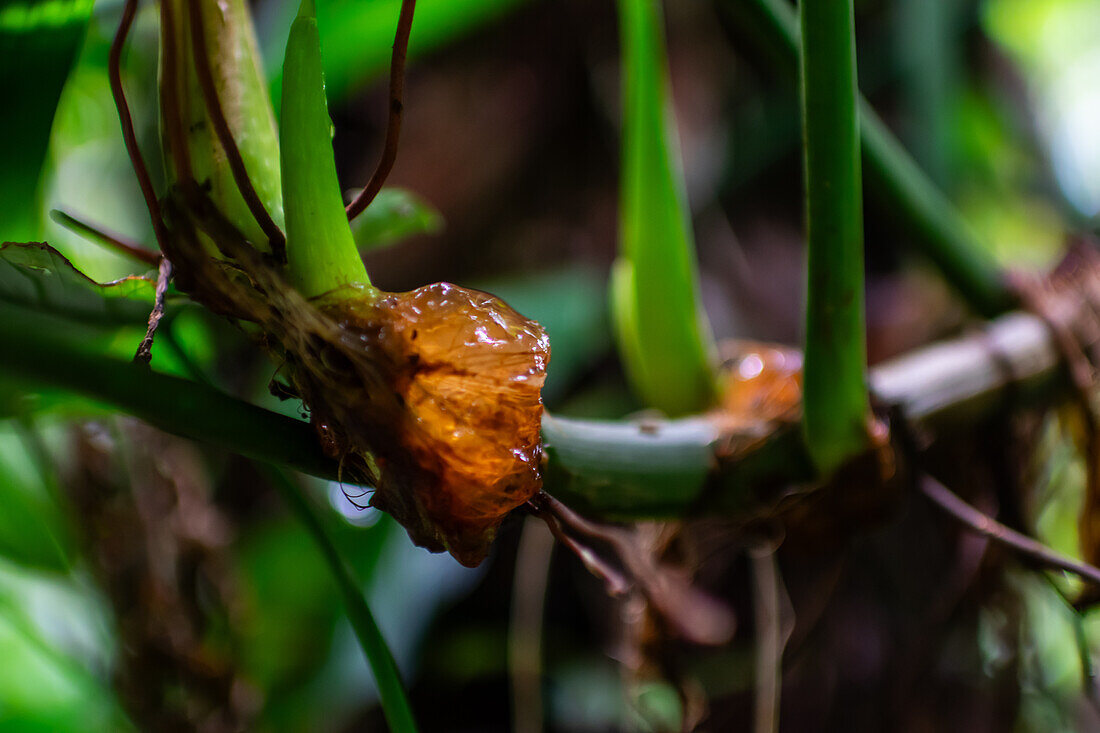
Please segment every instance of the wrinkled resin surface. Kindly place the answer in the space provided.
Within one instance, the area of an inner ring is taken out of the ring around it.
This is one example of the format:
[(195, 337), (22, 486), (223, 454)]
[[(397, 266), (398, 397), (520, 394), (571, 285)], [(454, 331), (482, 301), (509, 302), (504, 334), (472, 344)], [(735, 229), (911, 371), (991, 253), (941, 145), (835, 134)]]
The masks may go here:
[(377, 298), (339, 298), (320, 305), (339, 328), (339, 359), (328, 349), (321, 356), (322, 365), (303, 365), (298, 381), (304, 398), (314, 411), (314, 421), (340, 458), (359, 456), (377, 484), (372, 504), (394, 515), (408, 529), (413, 540), (434, 550), (447, 549), (464, 564), (475, 565), (483, 559), (501, 518), (540, 489), (541, 392), (550, 355), (548, 338), (540, 325), (521, 316), (497, 297), (441, 282), (405, 293), (383, 294)]

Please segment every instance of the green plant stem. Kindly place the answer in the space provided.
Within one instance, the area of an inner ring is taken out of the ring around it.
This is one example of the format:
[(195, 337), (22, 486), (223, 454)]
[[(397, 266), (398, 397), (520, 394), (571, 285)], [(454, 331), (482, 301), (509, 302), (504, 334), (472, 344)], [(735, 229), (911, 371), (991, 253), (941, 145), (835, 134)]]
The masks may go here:
[[(865, 182), (869, 198), (895, 215), (898, 230), (907, 234), (970, 306), (981, 315), (991, 317), (1009, 309), (1014, 301), (1000, 269), (955, 208), (920, 168), (874, 112), (862, 96), (858, 104)], [(796, 12), (786, 0), (719, 0), (735, 19), (751, 36), (755, 47), (751, 49), (793, 82), (798, 55), (799, 31)]]
[(417, 728), (395, 660), (362, 593), (361, 585), (354, 577), (352, 570), (340, 555), (325, 528), (321, 518), (299, 487), (284, 472), (269, 466), (266, 473), (289, 507), (311, 536), (331, 571), (343, 598), (348, 616), (376, 681), (384, 714), (391, 731), (395, 733), (415, 733)]
[(870, 408), (866, 385), (866, 361), (862, 208), (853, 9), (851, 0), (804, 0), (801, 6), (801, 87), (808, 266), (803, 384), (803, 431), (811, 458), (822, 473), (829, 474), (866, 447)]
[[(551, 492), (574, 507), (607, 517), (664, 519), (699, 512), (742, 518), (773, 504), (790, 483), (813, 478), (797, 430), (779, 431), (763, 442), (755, 425), (743, 439), (756, 444), (735, 461), (717, 457), (739, 437), (723, 434), (717, 424), (703, 416), (673, 420), (620, 422), (576, 420), (546, 415), (542, 426), (547, 459), (546, 485)], [(310, 425), (254, 406), (197, 383), (159, 373), (94, 351), (57, 331), (69, 322), (0, 303), (0, 371), (28, 383), (65, 389), (108, 403), (170, 432), (269, 463), (330, 479), (337, 477), (338, 464), (323, 453)], [(933, 431), (966, 428), (1003, 409), (1007, 393), (1016, 407), (1056, 398), (1065, 381), (1058, 352), (1043, 321), (1030, 314), (1012, 313), (995, 320), (980, 332), (931, 346), (875, 367), (869, 377), (877, 402), (906, 416), (916, 427)]]
[(298, 16), (291, 27), (284, 64), (280, 127), (280, 144), (288, 261), (292, 283), (309, 298), (353, 284), (370, 287), (370, 281), (355, 244), (345, 211), (336, 172), (332, 140), (332, 124), (328, 114), (319, 36), (314, 0), (302, 0)]
[(683, 179), (675, 121), (671, 111), (661, 5), (658, 0), (618, 0), (623, 51), (623, 155), (621, 168), (620, 251), (612, 276), (612, 311), (620, 352), (632, 388), (645, 404), (675, 417), (711, 407), (718, 397), (714, 340), (701, 305), (691, 218)]
[(332, 461), (323, 453), (309, 424), (270, 412), (193, 381), (152, 371), (149, 367), (95, 352), (90, 346), (60, 335), (61, 328), (72, 323), (22, 308), (0, 305), (0, 341), (3, 345), (0, 370), (33, 384), (51, 385), (100, 400), (140, 418), (168, 432), (208, 443), (232, 446), (231, 451), (258, 460), (280, 462), (311, 474), (334, 476)]

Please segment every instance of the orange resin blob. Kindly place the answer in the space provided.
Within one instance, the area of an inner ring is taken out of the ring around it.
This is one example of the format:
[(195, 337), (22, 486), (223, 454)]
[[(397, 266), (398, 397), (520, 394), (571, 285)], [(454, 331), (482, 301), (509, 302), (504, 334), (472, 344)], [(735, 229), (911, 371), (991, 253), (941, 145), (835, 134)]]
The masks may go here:
[(377, 485), (371, 504), (396, 516), (417, 543), (434, 550), (448, 549), (463, 564), (475, 565), (483, 559), (503, 516), (532, 497), (541, 486), (540, 461), (541, 392), (550, 355), (549, 340), (541, 327), (489, 294), (440, 283), (372, 300), (341, 299), (322, 306), (322, 311), (338, 323), (343, 355), (358, 374), (359, 387), (344, 379), (321, 378), (318, 383), (339, 383), (343, 394), (318, 394), (318, 384), (303, 384), (303, 396), (314, 410), (314, 421), (342, 459), (358, 457)]
[(727, 387), (721, 407), (732, 415), (746, 420), (767, 421), (783, 419), (798, 409), (801, 399), (801, 382), (802, 354), (797, 350), (769, 344), (745, 342), (739, 345), (738, 353), (730, 365)]
[(735, 342), (731, 347), (733, 354), (726, 362), (726, 388), (719, 409), (711, 411), (711, 417), (719, 426), (726, 439), (721, 452), (728, 457), (735, 455), (769, 436), (781, 424), (793, 423), (800, 418), (802, 383), (801, 375), (802, 357), (800, 351), (777, 345), (754, 342)]

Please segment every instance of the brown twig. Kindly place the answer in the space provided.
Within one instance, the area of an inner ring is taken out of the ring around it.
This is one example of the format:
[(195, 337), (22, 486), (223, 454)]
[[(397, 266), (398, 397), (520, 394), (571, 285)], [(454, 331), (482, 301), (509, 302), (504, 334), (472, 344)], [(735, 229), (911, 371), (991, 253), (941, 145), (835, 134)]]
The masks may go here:
[(152, 221), (153, 230), (159, 245), (163, 248), (167, 235), (160, 207), (148, 169), (142, 156), (136, 135), (130, 110), (126, 100), (121, 77), (121, 54), (136, 13), (137, 0), (126, 0), (119, 26), (110, 48), (108, 62), (108, 72), (111, 89), (122, 129), (124, 143)]
[(136, 243), (127, 241), (124, 237), (82, 220), (62, 210), (52, 209), (49, 214), (51, 219), (60, 225), (78, 234), (119, 252), (124, 255), (150, 266), (157, 266), (160, 259), (158, 254)]
[[(614, 551), (639, 590), (667, 622), (684, 638), (694, 643), (712, 645), (723, 643), (732, 637), (736, 624), (731, 610), (697, 589), (685, 578), (671, 568), (659, 564), (654, 556), (643, 548), (634, 534), (620, 528), (597, 524), (584, 518), (545, 492), (540, 492), (529, 504), (560, 521), (571, 529), (610, 546)], [(577, 543), (571, 539), (567, 545), (572, 550)], [(593, 554), (589, 548), (580, 545), (589, 556)]]
[(558, 518), (541, 499), (546, 494), (540, 494), (527, 503), (528, 508), (547, 525), (554, 537), (578, 557), (589, 571), (604, 582), (610, 595), (618, 596), (627, 592), (631, 586), (626, 579), (588, 547), (579, 543), (564, 532)]
[(151, 350), (157, 328), (164, 315), (165, 301), (168, 285), (171, 279), (173, 270), (171, 262), (165, 257), (161, 257), (159, 266), (154, 305), (149, 316), (146, 334), (138, 348), (134, 358), (135, 362), (147, 364), (151, 361)]
[(286, 263), (286, 244), (285, 235), (268, 212), (255, 189), (248, 174), (244, 161), (230, 128), (219, 98), (209, 58), (203, 16), (198, 0), (189, 0), (188, 4), (193, 53), (198, 80), (202, 93), (205, 107), (216, 135), (226, 155), (227, 161), (238, 189), (255, 220), (268, 238), (272, 253), (278, 261)]
[(1090, 582), (1100, 584), (1100, 568), (1070, 558), (1055, 551), (1033, 539), (1011, 529), (986, 515), (964, 501), (942, 484), (929, 476), (924, 476), (919, 483), (920, 491), (944, 512), (970, 529), (1042, 566), (1073, 573)]
[[(1090, 241), (1072, 240), (1061, 262), (1044, 280), (1035, 280), (1022, 275), (1013, 275), (1009, 284), (1022, 304), (1046, 323), (1066, 367), (1084, 429), (1081, 442), (1086, 468), (1086, 489), (1079, 525), (1080, 543), (1085, 559), (1095, 563), (1100, 559), (1100, 529), (1097, 518), (1100, 514), (1100, 421), (1093, 405), (1093, 394), (1096, 383), (1096, 372), (1089, 358), (1085, 343), (1089, 324), (1088, 314), (1092, 312), (1095, 323), (1095, 304), (1093, 300), (1100, 259)], [(1086, 606), (1096, 602), (1100, 589), (1093, 588), (1086, 591), (1077, 602)], [(1067, 310), (1063, 302), (1071, 298), (1075, 307)], [(1078, 301), (1084, 302), (1085, 308), (1076, 307)]]
[(543, 730), (542, 667), (542, 644), (544, 613), (549, 572), (555, 538), (543, 528), (536, 517), (526, 517), (517, 550), (510, 627), (509, 650), (509, 668), (512, 693), (513, 730), (517, 733), (539, 733)]
[(754, 620), (756, 635), (756, 661), (753, 729), (757, 733), (774, 733), (779, 730), (780, 701), (782, 688), (784, 650), (793, 630), (784, 617), (789, 607), (789, 602), (780, 576), (776, 553), (777, 548), (773, 542), (750, 549), (749, 554), (752, 568)]
[(381, 189), (395, 162), (403, 113), (403, 93), (407, 50), (415, 6), (415, 0), (402, 0), (393, 49), (390, 72), (389, 115), (383, 152), (376, 169), (366, 186), (346, 208), (348, 219), (353, 219), (365, 210)]

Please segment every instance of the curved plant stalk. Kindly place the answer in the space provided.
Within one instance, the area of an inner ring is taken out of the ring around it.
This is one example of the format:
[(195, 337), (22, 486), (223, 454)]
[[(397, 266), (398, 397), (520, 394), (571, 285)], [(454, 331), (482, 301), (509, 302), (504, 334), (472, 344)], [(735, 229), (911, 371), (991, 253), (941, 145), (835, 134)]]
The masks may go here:
[[(616, 519), (671, 518), (695, 511), (743, 518), (787, 493), (783, 486), (813, 479), (797, 430), (787, 430), (766, 436), (752, 435), (753, 447), (732, 459), (722, 458), (733, 437), (703, 415), (681, 419), (613, 422), (567, 419), (546, 415), (541, 429), (547, 461), (546, 488), (575, 508)], [(340, 463), (324, 454), (310, 425), (240, 401), (209, 387), (95, 352), (84, 340), (91, 328), (22, 308), (0, 303), (0, 371), (29, 383), (65, 389), (114, 406), (164, 430), (255, 459), (330, 479), (338, 477)], [(875, 397), (919, 427), (935, 430), (975, 424), (1004, 408), (1003, 397), (1011, 391), (1014, 406), (1049, 399), (1063, 381), (1059, 355), (1044, 321), (1030, 314), (1012, 313), (991, 322), (984, 331), (928, 347), (875, 367), (870, 375)]]
[[(869, 195), (895, 215), (898, 228), (912, 238), (914, 243), (937, 267), (946, 279), (975, 311), (986, 317), (997, 315), (1011, 307), (1014, 301), (1003, 273), (952, 204), (932, 182), (882, 122), (865, 99), (859, 97), (859, 119), (865, 179)], [(719, 0), (779, 62), (782, 74), (793, 71), (798, 54), (799, 25), (794, 8), (785, 0)]]
[(288, 260), (292, 282), (305, 297), (317, 296), (354, 283), (370, 287), (370, 281), (355, 244), (344, 207), (336, 173), (331, 133), (332, 124), (327, 112), (320, 44), (314, 0), (303, 0), (289, 36), (284, 63), (280, 133)]
[(396, 663), (352, 570), (340, 555), (324, 526), (323, 521), (301, 489), (283, 472), (270, 466), (266, 473), (293, 513), (307, 530), (330, 569), (344, 602), (349, 619), (374, 676), (384, 714), (392, 733), (415, 733), (417, 728)]
[(713, 337), (701, 306), (690, 215), (683, 179), (675, 124), (670, 108), (668, 75), (659, 0), (618, 0), (622, 42), (624, 94), (620, 216), (620, 253), (612, 274), (612, 312), (621, 355), (632, 387), (645, 404), (676, 416), (712, 407), (718, 394)]
[(819, 470), (826, 475), (866, 448), (870, 409), (866, 383), (866, 351), (864, 317), (864, 277), (861, 179), (856, 98), (855, 44), (852, 0), (805, 0), (801, 6), (801, 87), (808, 266), (803, 384), (803, 430), (810, 456)]

